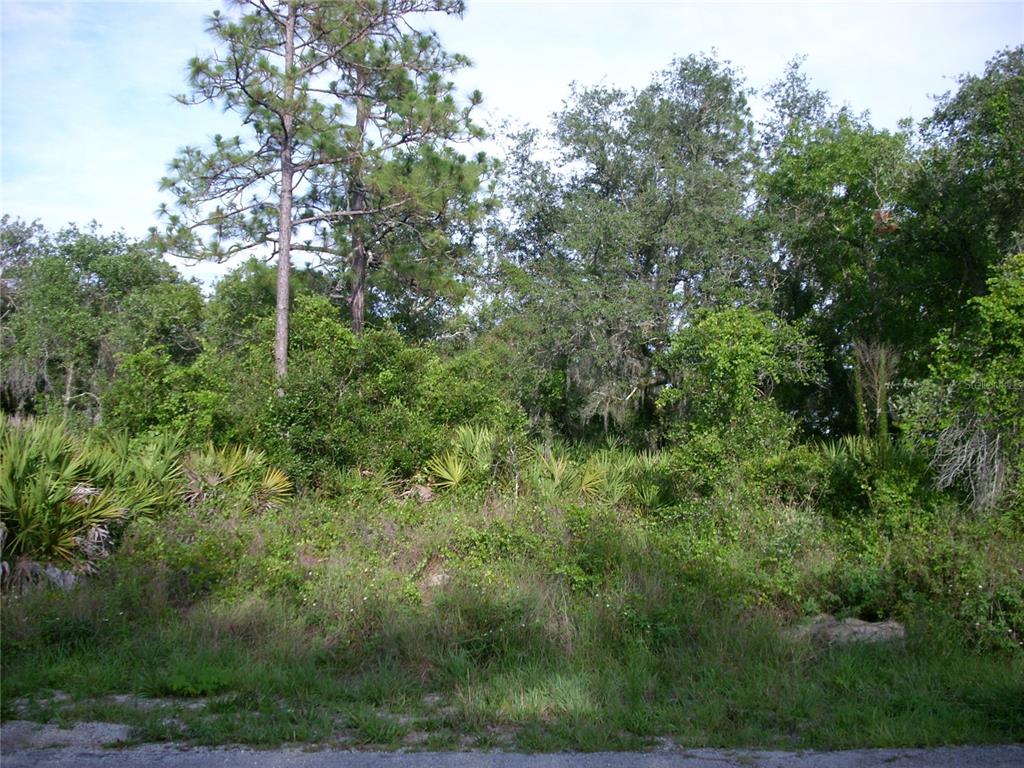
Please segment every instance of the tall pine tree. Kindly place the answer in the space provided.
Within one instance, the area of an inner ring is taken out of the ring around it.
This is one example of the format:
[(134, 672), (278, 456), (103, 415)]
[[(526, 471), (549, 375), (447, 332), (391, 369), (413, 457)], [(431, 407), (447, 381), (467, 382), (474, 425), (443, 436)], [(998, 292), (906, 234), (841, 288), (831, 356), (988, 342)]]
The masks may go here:
[(447, 197), (473, 194), (478, 168), (450, 149), (449, 142), (475, 133), (468, 110), (480, 100), (475, 93), (465, 108), (457, 105), (447, 75), (469, 63), (461, 56), (445, 54), (435, 35), (414, 30), (409, 17), (431, 11), (461, 15), (464, 3), (451, 0), (236, 0), (229, 12), (212, 15), (208, 29), (218, 45), (215, 54), (190, 61), (190, 93), (179, 98), (185, 104), (212, 102), (240, 116), (244, 134), (228, 138), (216, 135), (210, 148), (185, 147), (174, 160), (162, 185), (175, 196), (175, 210), (165, 209), (168, 224), (160, 239), (169, 252), (186, 257), (223, 260), (239, 252), (271, 248), (278, 260), (275, 368), (279, 379), (287, 374), (289, 278), (294, 251), (302, 250), (333, 264), (347, 265), (352, 276), (350, 301), (354, 330), (362, 328), (366, 273), (373, 259), (383, 260), (385, 255), (369, 251), (368, 243), (380, 241), (368, 229), (391, 226), (418, 229), (444, 228)]

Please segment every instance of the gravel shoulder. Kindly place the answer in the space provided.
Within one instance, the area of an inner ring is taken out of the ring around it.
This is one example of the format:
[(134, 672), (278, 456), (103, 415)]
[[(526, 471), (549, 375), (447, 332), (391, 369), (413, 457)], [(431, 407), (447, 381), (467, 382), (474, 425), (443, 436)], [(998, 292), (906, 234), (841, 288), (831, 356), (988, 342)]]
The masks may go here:
[(147, 768), (153, 765), (179, 768), (402, 768), (877, 768), (1021, 768), (1024, 764), (1024, 745), (961, 746), (924, 749), (875, 749), (828, 752), (790, 752), (677, 748), (666, 742), (660, 750), (642, 753), (587, 753), (526, 754), (499, 752), (374, 752), (332, 749), (314, 750), (293, 747), (268, 750), (234, 747), (192, 747), (162, 744), (117, 748), (130, 735), (127, 726), (105, 723), (79, 723), (67, 729), (23, 721), (7, 721), (0, 729), (0, 754), (4, 768)]

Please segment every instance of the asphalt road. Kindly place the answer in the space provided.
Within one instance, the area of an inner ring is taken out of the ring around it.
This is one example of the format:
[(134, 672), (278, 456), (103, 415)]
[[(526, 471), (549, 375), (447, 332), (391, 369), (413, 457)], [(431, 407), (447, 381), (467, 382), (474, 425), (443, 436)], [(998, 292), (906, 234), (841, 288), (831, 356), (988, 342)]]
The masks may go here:
[(262, 751), (242, 748), (185, 748), (163, 745), (150, 745), (125, 749), (105, 749), (74, 747), (35, 749), (8, 752), (0, 746), (3, 768), (147, 768), (164, 766), (180, 768), (816, 768), (1024, 768), (1024, 745), (872, 750), (797, 753), (699, 749), (695, 750), (673, 749), (647, 753), (537, 754), (531, 755), (507, 753), (388, 753), (329, 750), (311, 752), (292, 748)]

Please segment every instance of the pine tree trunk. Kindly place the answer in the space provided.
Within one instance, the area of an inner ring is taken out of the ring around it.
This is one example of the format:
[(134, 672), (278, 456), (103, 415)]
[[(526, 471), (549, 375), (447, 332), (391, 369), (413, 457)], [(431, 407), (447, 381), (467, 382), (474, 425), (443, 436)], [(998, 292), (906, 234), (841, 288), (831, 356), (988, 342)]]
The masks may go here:
[[(279, 224), (278, 265), (276, 295), (276, 323), (274, 353), (275, 371), (278, 379), (283, 380), (287, 373), (289, 305), (289, 284), (291, 265), (290, 255), (292, 228), (293, 169), (292, 155), (294, 115), (287, 110), (282, 116), (284, 135), (281, 153), (281, 181), (279, 207)], [(294, 83), (291, 79), (294, 75), (296, 7), (290, 3), (285, 23), (285, 57), (284, 64), (285, 74), (284, 97), (286, 103), (290, 103), (294, 96)]]
[[(368, 265), (362, 218), (357, 214), (353, 219), (351, 234), (353, 281), (350, 301), (351, 326), (354, 333), (361, 334), (364, 325), (366, 278)], [(366, 210), (367, 202), (363, 176), (362, 155), (366, 125), (368, 118), (368, 109), (363, 93), (366, 83), (366, 75), (362, 69), (357, 75), (356, 120), (355, 125), (360, 145), (352, 165), (351, 192), (350, 209), (355, 212)]]

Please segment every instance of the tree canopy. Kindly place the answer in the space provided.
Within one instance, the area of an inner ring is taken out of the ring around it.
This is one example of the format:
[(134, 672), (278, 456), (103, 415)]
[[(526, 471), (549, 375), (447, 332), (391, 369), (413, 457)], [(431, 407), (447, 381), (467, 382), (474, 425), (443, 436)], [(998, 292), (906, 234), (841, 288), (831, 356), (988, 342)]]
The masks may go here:
[[(469, 62), (414, 26), (429, 12), (462, 14), (461, 2), (264, 2), (245, 0), (208, 22), (217, 52), (191, 61), (187, 103), (213, 102), (238, 116), (240, 133), (180, 152), (162, 185), (173, 195), (163, 231), (148, 244), (71, 228), (51, 235), (35, 224), (3, 220), (3, 408), (26, 413), (54, 407), (98, 418), (105, 402), (125, 427), (156, 429), (164, 421), (205, 434), (268, 440), (273, 428), (318, 433), (324, 453), (355, 461), (353, 450), (327, 446), (341, 433), (320, 434), (316, 419), (344, 419), (332, 397), (361, 414), (347, 384), (371, 349), (338, 332), (338, 322), (392, 350), (398, 369), (369, 366), (383, 376), (435, 375), (405, 344), (482, 367), (495, 390), (514, 400), (538, 435), (589, 442), (616, 439), (655, 449), (707, 438), (742, 444), (744, 433), (829, 440), (858, 435), (876, 447), (911, 437), (931, 452), (979, 440), (1016, 476), (1018, 375), (992, 329), (997, 309), (1011, 338), (1024, 218), (1024, 53), (1020, 47), (996, 53), (982, 73), (963, 76), (924, 122), (884, 129), (812, 85), (796, 59), (760, 93), (765, 107), (758, 121), (750, 105), (754, 89), (730, 63), (709, 55), (682, 56), (635, 91), (576, 84), (547, 132), (532, 128), (511, 135), (503, 163), (461, 154), (458, 142), (483, 135), (470, 119), (480, 94), (458, 97), (450, 78)], [(208, 298), (161, 260), (163, 253), (212, 260), (248, 251), (255, 257), (221, 280)], [(386, 405), (431, 436), (438, 427), (417, 399), (392, 391)], [(300, 329), (300, 371), (287, 371), (289, 315), (298, 312), (319, 330)], [(268, 386), (282, 402), (264, 414)], [(942, 392), (958, 404), (954, 413), (939, 405)], [(294, 253), (310, 261), (297, 271)]]

